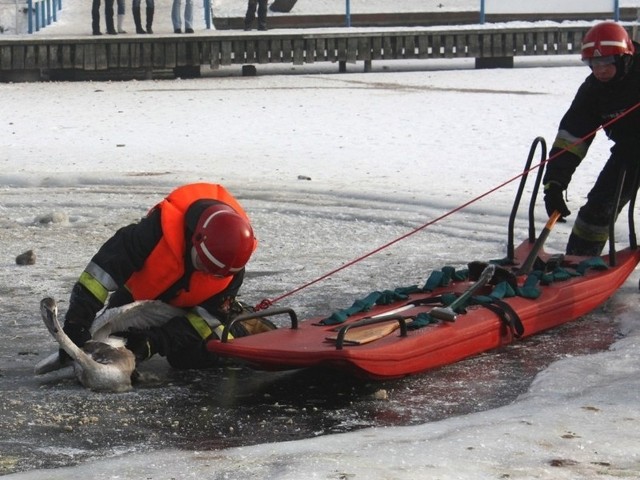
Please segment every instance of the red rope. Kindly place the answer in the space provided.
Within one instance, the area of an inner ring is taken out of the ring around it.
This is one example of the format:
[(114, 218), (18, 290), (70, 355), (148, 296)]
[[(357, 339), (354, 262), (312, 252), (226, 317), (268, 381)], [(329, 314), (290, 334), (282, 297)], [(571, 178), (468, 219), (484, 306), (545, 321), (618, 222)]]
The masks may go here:
[(472, 204), (488, 196), (498, 190), (545, 164), (552, 161), (559, 156), (571, 148), (585, 142), (589, 138), (596, 135), (597, 132), (609, 126), (618, 121), (640, 107), (640, 102), (639, 102), (570, 145), (560, 150), (554, 155), (513, 177), (507, 180), (495, 187), (430, 221), (387, 243), (361, 256), (356, 258), (337, 268), (332, 270), (317, 278), (271, 300), (267, 299), (263, 299), (255, 308), (257, 310), (262, 310), (267, 308), (279, 301), (327, 278), (369, 257), (374, 255), (391, 246), (462, 210)]

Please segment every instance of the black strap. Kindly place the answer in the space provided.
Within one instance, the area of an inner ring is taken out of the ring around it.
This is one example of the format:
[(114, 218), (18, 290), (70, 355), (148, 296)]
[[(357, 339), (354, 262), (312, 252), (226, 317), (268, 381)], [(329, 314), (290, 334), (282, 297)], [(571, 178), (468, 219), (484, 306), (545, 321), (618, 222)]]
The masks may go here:
[(507, 303), (495, 297), (491, 297), (491, 301), (489, 302), (484, 301), (480, 302), (476, 302), (476, 304), (483, 306), (496, 313), (503, 323), (511, 332), (515, 338), (521, 338), (525, 330), (520, 318), (514, 309)]

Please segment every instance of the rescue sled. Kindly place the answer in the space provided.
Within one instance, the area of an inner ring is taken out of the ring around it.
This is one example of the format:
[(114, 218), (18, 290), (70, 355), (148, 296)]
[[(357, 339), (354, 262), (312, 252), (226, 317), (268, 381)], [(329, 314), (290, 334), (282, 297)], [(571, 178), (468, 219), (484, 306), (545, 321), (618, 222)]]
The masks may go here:
[[(283, 370), (322, 366), (348, 371), (367, 378), (382, 380), (414, 374), (461, 360), (577, 319), (602, 305), (624, 283), (640, 261), (640, 251), (637, 247), (633, 217), (635, 198), (629, 204), (629, 246), (616, 252), (612, 217), (608, 254), (597, 257), (552, 255), (544, 251), (543, 244), (557, 216), (553, 216), (536, 239), (534, 221), (534, 205), (544, 169), (539, 168), (529, 208), (529, 238), (514, 249), (513, 238), (514, 222), (534, 152), (538, 144), (542, 143), (545, 157), (544, 139), (537, 138), (532, 147), (509, 220), (507, 257), (487, 262), (472, 262), (459, 271), (449, 267), (431, 273), (424, 285), (374, 293), (358, 301), (351, 307), (328, 316), (300, 321), (292, 309), (278, 308), (259, 312), (252, 316), (288, 315), (290, 325), (270, 332), (241, 338), (230, 338), (227, 324), (220, 338), (208, 342), (207, 349), (219, 355), (244, 361), (254, 368), (265, 370)], [(251, 316), (245, 315), (235, 319), (231, 324)]]

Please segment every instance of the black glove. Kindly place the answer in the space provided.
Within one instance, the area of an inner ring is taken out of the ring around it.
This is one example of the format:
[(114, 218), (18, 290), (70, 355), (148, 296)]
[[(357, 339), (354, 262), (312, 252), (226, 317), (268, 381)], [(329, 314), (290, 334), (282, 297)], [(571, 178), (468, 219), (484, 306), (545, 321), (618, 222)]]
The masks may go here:
[(130, 350), (134, 355), (137, 363), (146, 360), (152, 356), (155, 352), (147, 335), (141, 330), (134, 329), (128, 331), (115, 333), (114, 335), (120, 336), (126, 338), (126, 348)]
[(563, 191), (561, 185), (554, 181), (547, 183), (544, 187), (544, 201), (546, 210), (548, 215), (551, 216), (554, 211), (558, 211), (561, 215), (559, 222), (567, 222), (564, 218), (571, 214), (563, 198)]
[(88, 329), (84, 326), (77, 323), (65, 322), (63, 330), (67, 335), (77, 346), (82, 347), (87, 341), (91, 339), (91, 335)]

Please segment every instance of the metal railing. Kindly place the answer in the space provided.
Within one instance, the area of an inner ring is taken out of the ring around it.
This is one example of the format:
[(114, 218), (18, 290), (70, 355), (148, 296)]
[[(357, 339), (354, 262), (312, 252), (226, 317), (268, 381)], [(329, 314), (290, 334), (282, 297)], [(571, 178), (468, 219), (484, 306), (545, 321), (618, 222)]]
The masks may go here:
[(36, 32), (52, 23), (57, 21), (57, 13), (62, 7), (62, 0), (27, 0), (27, 30), (29, 34)]

